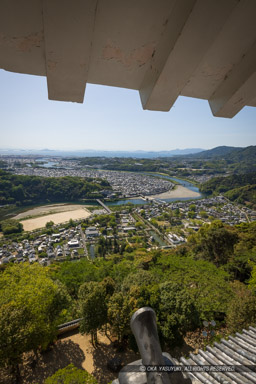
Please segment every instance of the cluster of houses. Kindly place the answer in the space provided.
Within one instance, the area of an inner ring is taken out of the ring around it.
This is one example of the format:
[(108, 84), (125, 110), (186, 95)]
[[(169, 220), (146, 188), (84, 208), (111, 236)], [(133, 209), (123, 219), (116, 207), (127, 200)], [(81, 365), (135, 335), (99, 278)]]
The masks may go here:
[[(195, 208), (195, 218), (209, 223), (209, 217), (212, 221), (212, 219), (220, 220), (225, 223), (229, 225), (234, 225), (245, 222), (250, 222), (256, 220), (256, 212), (246, 207), (240, 207), (237, 205), (232, 203), (223, 196), (218, 196), (210, 198), (197, 200), (193, 201)], [(172, 209), (179, 208), (183, 215), (188, 218), (191, 207), (192, 201), (188, 202), (181, 202), (172, 204)], [(202, 215), (202, 211), (206, 216)]]
[(45, 168), (51, 167), (71, 169), (75, 168), (80, 167), (80, 163), (75, 160), (67, 159), (60, 157), (41, 157), (34, 155), (29, 155), (25, 156), (21, 155), (1, 155), (0, 158), (2, 160), (7, 164), (7, 169), (12, 169), (18, 166), (21, 167), (36, 167), (34, 166), (47, 167)]
[(92, 226), (93, 227), (87, 227), (85, 231), (85, 233), (87, 240), (90, 240), (96, 238), (100, 235), (100, 233), (98, 229), (96, 227)]
[[(34, 241), (24, 240), (20, 243), (14, 242), (8, 242), (0, 247), (0, 264), (25, 261), (38, 262), (45, 265), (55, 260), (63, 260), (68, 257), (77, 258), (83, 255), (88, 257), (88, 249), (91, 244), (95, 244), (106, 229), (104, 236), (107, 240), (113, 238), (128, 241), (128, 235), (137, 231), (136, 222), (133, 215), (124, 210), (116, 221), (116, 230), (113, 237), (113, 228), (103, 228), (93, 220), (96, 215), (106, 214), (106, 209), (96, 209), (89, 220), (89, 225), (83, 232), (80, 226), (68, 229), (59, 227), (56, 233), (50, 235), (40, 234)], [(246, 207), (241, 207), (232, 203), (223, 196), (218, 196), (209, 198), (190, 201), (187, 200), (169, 203), (155, 198), (149, 203), (137, 208), (133, 208), (132, 212), (140, 215), (143, 210), (143, 218), (152, 230), (152, 220), (163, 217), (164, 213), (169, 214), (176, 211), (175, 215), (171, 215), (183, 229), (183, 231), (175, 231), (175, 225), (161, 228), (162, 237), (170, 246), (176, 246), (186, 241), (187, 229), (198, 230), (203, 223), (209, 223), (216, 218), (229, 225), (233, 225), (256, 220), (256, 212)], [(20, 166), (15, 168), (16, 159), (12, 159), (10, 164), (15, 174), (26, 175), (32, 175), (52, 177), (73, 176), (100, 178), (106, 179), (112, 187), (112, 191), (106, 190), (106, 197), (125, 197), (144, 196), (162, 193), (173, 188), (174, 184), (167, 180), (156, 178), (143, 174), (112, 171), (105, 171), (89, 169), (79, 169), (75, 166), (70, 168), (40, 168), (26, 167), (26, 158), (20, 161)], [(143, 234), (148, 235), (147, 228)]]
[[(104, 226), (102, 228), (98, 222), (95, 225), (87, 226), (84, 231), (79, 224), (74, 228), (62, 228), (59, 226), (54, 226), (55, 233), (49, 235), (45, 233), (39, 232), (37, 238), (35, 233), (33, 240), (23, 240), (19, 243), (8, 240), (6, 242), (2, 241), (3, 246), (0, 246), (0, 264), (6, 264), (10, 262), (18, 263), (28, 261), (31, 263), (38, 262), (42, 265), (48, 265), (54, 261), (63, 261), (68, 257), (72, 259), (77, 259), (83, 256), (88, 256), (88, 249), (91, 244), (96, 244), (102, 233)], [(127, 234), (132, 231), (136, 231), (135, 224), (134, 226), (135, 220), (132, 215), (125, 211), (121, 213), (116, 223), (117, 234), (114, 236), (118, 239), (126, 238)], [(103, 236), (110, 239), (114, 237), (112, 233), (114, 228), (110, 227), (106, 229), (108, 234)], [(103, 209), (102, 213), (106, 213)], [(93, 215), (90, 219), (93, 220)]]
[(34, 240), (24, 240), (19, 243), (15, 242), (8, 242), (0, 247), (0, 264), (5, 264), (11, 262), (20, 262), (29, 261), (30, 263), (37, 262), (43, 265), (49, 264), (52, 260), (60, 260), (69, 256), (72, 258), (78, 257), (78, 248), (83, 249), (81, 234), (78, 226), (75, 228), (68, 229), (62, 228), (58, 228), (58, 232), (50, 235), (44, 234), (40, 235)]
[[(116, 218), (116, 237), (121, 237), (131, 231), (136, 231), (135, 222), (136, 221), (132, 215), (125, 210), (119, 214), (119, 216), (118, 221)], [(113, 227), (109, 227), (105, 228), (105, 227), (100, 228), (101, 227), (98, 223), (94, 226), (86, 227), (85, 232), (86, 237), (87, 241), (94, 240), (101, 235), (101, 234), (100, 229), (102, 229), (101, 230), (106, 229), (107, 233), (111, 233), (112, 230), (113, 232)], [(114, 236), (109, 234), (107, 235), (102, 235), (106, 238), (113, 238)]]
[(145, 205), (144, 204), (143, 209), (141, 208), (136, 208), (135, 211), (139, 213), (144, 212), (144, 216), (147, 220), (151, 221), (152, 218), (156, 218), (162, 215), (165, 210), (168, 206), (168, 202), (167, 204), (164, 200), (160, 205), (156, 200), (151, 200), (151, 204)]
[(159, 194), (171, 190), (175, 185), (170, 181), (152, 177), (151, 176), (135, 173), (113, 172), (108, 172), (107, 179), (115, 192), (121, 193), (121, 196), (128, 197), (132, 197), (140, 195), (146, 196), (154, 194)]
[[(144, 217), (148, 220), (162, 216), (164, 212), (170, 212), (178, 209), (180, 213), (180, 217), (184, 220), (190, 221), (191, 218), (204, 222), (208, 222), (214, 219), (219, 220), (229, 225), (234, 225), (245, 222), (256, 221), (256, 212), (247, 207), (240, 207), (235, 204), (233, 204), (223, 196), (217, 196), (211, 198), (203, 199), (199, 199), (192, 201), (184, 201), (169, 203), (163, 202), (153, 200), (151, 205), (143, 205)], [(191, 212), (191, 206), (193, 206), (193, 217), (190, 216)], [(137, 211), (140, 212), (142, 208), (138, 208)]]
[[(214, 220), (219, 220), (228, 225), (233, 225), (250, 222), (256, 220), (256, 212), (247, 207), (241, 207), (233, 204), (223, 196), (218, 196), (206, 199), (200, 199), (192, 201), (184, 201), (169, 203), (157, 200), (152, 200), (150, 204), (134, 209), (139, 214), (143, 214), (143, 218), (152, 224), (154, 218), (154, 226), (157, 222), (157, 228), (160, 229), (163, 237), (171, 246), (176, 246), (186, 241), (186, 237), (190, 234), (190, 230), (198, 231), (201, 225), (205, 223), (210, 223)], [(171, 222), (165, 221), (165, 217), (171, 218)]]
[(34, 244), (26, 240), (24, 240), (20, 243), (14, 242), (11, 244), (3, 244), (0, 248), (0, 264), (6, 264), (10, 262), (21, 262), (25, 260), (25, 259), (31, 262), (33, 262), (37, 260), (35, 247)]
[(200, 184), (203, 183), (204, 183), (215, 177), (220, 177), (229, 176), (229, 174), (228, 173), (222, 174), (217, 173), (205, 174), (199, 175), (191, 173), (189, 176), (189, 179), (194, 181)]
[(149, 175), (128, 172), (110, 171), (95, 170), (89, 169), (75, 169), (43, 168), (21, 167), (15, 168), (14, 166), (13, 170), (14, 174), (23, 175), (49, 177), (75, 176), (82, 177), (97, 178), (106, 179), (112, 187), (113, 191), (104, 191), (110, 198), (117, 197), (133, 197), (142, 195), (145, 196), (159, 194), (170, 190), (175, 186), (171, 181), (153, 177)]
[(120, 215), (120, 225), (119, 230), (123, 231), (124, 233), (128, 233), (130, 231), (135, 231), (136, 229), (134, 225), (135, 221), (135, 220), (132, 215), (123, 213), (125, 214), (123, 214)]
[[(148, 237), (150, 243), (150, 238), (149, 231), (151, 220), (163, 217), (163, 214), (178, 211), (179, 221), (183, 227), (183, 236), (180, 231), (175, 231), (175, 227), (170, 227), (162, 231), (162, 237), (170, 246), (176, 246), (186, 241), (186, 233), (188, 228), (198, 230), (201, 224), (210, 222), (214, 219), (218, 219), (227, 224), (231, 225), (256, 220), (256, 212), (246, 207), (240, 207), (231, 203), (222, 196), (219, 196), (206, 199), (168, 203), (154, 200), (149, 204), (133, 209), (132, 214), (125, 210), (120, 212), (115, 224), (115, 236), (112, 226), (106, 228), (95, 221), (93, 215), (89, 221), (89, 225), (83, 231), (80, 224), (73, 228), (62, 228), (59, 226), (55, 227), (55, 233), (49, 235), (40, 233), (31, 240), (24, 240), (18, 243), (14, 241), (1, 242), (0, 251), (0, 264), (5, 264), (11, 262), (18, 262), (29, 261), (30, 263), (37, 262), (43, 265), (48, 265), (53, 261), (64, 260), (68, 257), (76, 259), (82, 256), (88, 256), (87, 246), (91, 244), (96, 244), (102, 234), (107, 239), (115, 238), (121, 241), (128, 241), (130, 233), (137, 233), (136, 219), (135, 218), (136, 214), (141, 215), (143, 210), (143, 219), (149, 223), (149, 228), (143, 229), (144, 235)], [(188, 216), (193, 208), (194, 217), (192, 219)], [(101, 213), (107, 213), (103, 209)]]

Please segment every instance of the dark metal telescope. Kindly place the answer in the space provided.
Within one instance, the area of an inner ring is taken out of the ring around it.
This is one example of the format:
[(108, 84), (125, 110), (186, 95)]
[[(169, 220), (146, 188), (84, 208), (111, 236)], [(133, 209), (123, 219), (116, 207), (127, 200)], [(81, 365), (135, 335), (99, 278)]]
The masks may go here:
[(131, 318), (131, 328), (136, 340), (142, 359), (131, 363), (125, 366), (120, 372), (117, 379), (112, 382), (112, 384), (192, 384), (191, 379), (186, 376), (181, 372), (160, 372), (155, 370), (155, 367), (162, 366), (171, 366), (176, 365), (179, 363), (167, 353), (162, 353), (157, 331), (156, 316), (152, 308), (148, 307), (143, 307), (136, 311)]

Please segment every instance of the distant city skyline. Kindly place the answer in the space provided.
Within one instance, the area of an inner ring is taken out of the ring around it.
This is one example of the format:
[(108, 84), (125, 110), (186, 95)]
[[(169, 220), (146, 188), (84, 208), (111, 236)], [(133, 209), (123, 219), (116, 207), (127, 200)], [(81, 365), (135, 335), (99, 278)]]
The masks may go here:
[(138, 91), (125, 89), (88, 84), (86, 88), (84, 104), (68, 103), (48, 100), (46, 78), (42, 77), (12, 73), (0, 69), (0, 79), (1, 83), (0, 96), (1, 107), (0, 144), (0, 149), (35, 149), (72, 150), (133, 151), (139, 150), (150, 151), (168, 151), (176, 149), (196, 148), (209, 149), (222, 145), (240, 147), (244, 147), (256, 144), (256, 108), (246, 107), (236, 116), (232, 119), (217, 118), (213, 117), (207, 101), (184, 97), (179, 97), (170, 112), (164, 112), (144, 111), (141, 105)]

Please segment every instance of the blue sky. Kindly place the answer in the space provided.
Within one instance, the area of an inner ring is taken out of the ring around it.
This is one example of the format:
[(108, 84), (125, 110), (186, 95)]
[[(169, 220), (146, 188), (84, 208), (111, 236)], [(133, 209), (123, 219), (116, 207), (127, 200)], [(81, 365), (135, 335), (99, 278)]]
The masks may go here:
[(0, 103), (1, 107), (0, 122), (0, 148), (39, 149), (51, 149), (72, 150), (76, 149), (119, 150), (169, 150), (179, 148), (202, 148), (207, 149), (222, 145), (241, 146), (256, 145), (256, 108), (246, 107), (236, 116), (232, 119), (214, 118), (207, 101), (183, 97), (179, 97), (174, 106), (169, 112), (163, 112), (143, 111), (138, 91), (111, 87), (87, 84), (84, 103), (80, 104), (54, 101), (48, 101), (46, 78), (42, 77), (12, 73), (0, 69)]

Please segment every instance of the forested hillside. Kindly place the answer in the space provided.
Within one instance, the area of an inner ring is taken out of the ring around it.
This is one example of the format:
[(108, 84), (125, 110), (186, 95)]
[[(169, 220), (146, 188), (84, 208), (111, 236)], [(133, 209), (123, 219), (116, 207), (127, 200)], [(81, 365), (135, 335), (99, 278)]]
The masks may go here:
[(110, 187), (107, 181), (103, 180), (97, 180), (89, 178), (71, 177), (50, 178), (44, 177), (28, 176), (14, 175), (1, 170), (0, 171), (0, 205), (9, 204), (26, 205), (38, 203), (55, 202), (74, 201), (85, 198), (91, 198), (100, 197), (101, 195), (100, 191)]
[(232, 189), (237, 188), (243, 187), (247, 185), (251, 185), (256, 184), (256, 173), (247, 173), (249, 174), (239, 175), (233, 175), (226, 177), (219, 177), (213, 178), (206, 182), (202, 184), (201, 188), (200, 188), (203, 193), (207, 194), (211, 194), (215, 192), (220, 193), (232, 190)]
[(235, 162), (248, 161), (246, 162), (251, 161), (255, 162), (256, 152), (256, 146), (249, 146), (245, 148), (237, 148), (231, 152), (230, 151), (229, 155), (225, 157), (227, 157), (231, 160)]
[(242, 173), (247, 173), (256, 172), (256, 146), (250, 146), (236, 151), (232, 151), (226, 158), (228, 164), (231, 164), (230, 169), (233, 169), (233, 171), (241, 174)]
[(220, 163), (222, 168), (235, 173), (247, 173), (256, 172), (256, 146), (250, 146), (245, 148), (241, 148), (221, 146), (222, 147), (217, 147), (210, 150), (204, 151), (197, 154), (187, 156), (190, 160), (194, 161), (198, 159), (208, 162), (210, 161), (215, 163), (217, 168)]
[(239, 148), (227, 146), (220, 146), (212, 149), (203, 151), (195, 154), (189, 155), (186, 156), (189, 157), (201, 159), (221, 158), (225, 158), (226, 156), (236, 152), (237, 151), (241, 150), (243, 148)]
[(256, 184), (252, 185), (247, 185), (243, 187), (237, 188), (232, 189), (232, 190), (225, 193), (225, 196), (232, 201), (234, 201), (241, 204), (246, 204), (251, 207), (251, 208), (256, 209)]
[(226, 177), (221, 177), (213, 178), (206, 182), (201, 185), (200, 190), (207, 195), (224, 193), (224, 195), (232, 201), (235, 201), (242, 204), (249, 203), (252, 207), (256, 207), (256, 172), (245, 174), (236, 174)]

